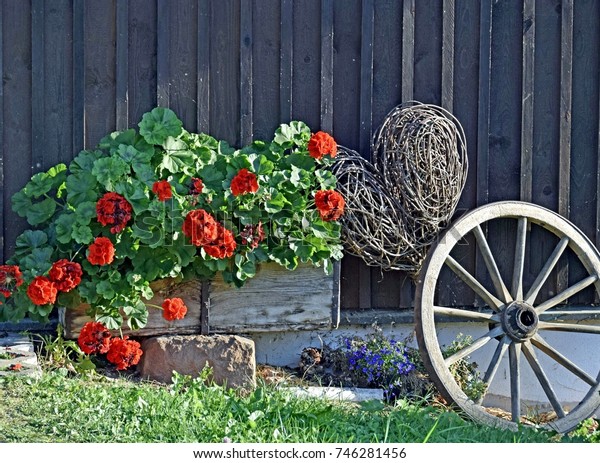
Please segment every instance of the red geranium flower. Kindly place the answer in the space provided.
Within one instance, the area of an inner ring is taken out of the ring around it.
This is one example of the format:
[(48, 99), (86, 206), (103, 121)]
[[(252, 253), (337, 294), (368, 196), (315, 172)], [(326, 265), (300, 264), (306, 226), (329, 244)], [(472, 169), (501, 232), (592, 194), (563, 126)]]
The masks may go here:
[(111, 334), (108, 329), (100, 322), (87, 322), (81, 329), (78, 339), (78, 344), (84, 353), (89, 354), (94, 354), (98, 353), (103, 354), (109, 351)]
[(235, 238), (232, 232), (224, 227), (220, 224), (218, 224), (218, 235), (216, 239), (203, 247), (206, 253), (215, 258), (220, 259), (231, 257), (236, 249), (236, 243)]
[(316, 159), (321, 159), (324, 155), (329, 154), (333, 159), (337, 154), (337, 144), (332, 136), (325, 132), (319, 131), (311, 136), (308, 145), (309, 155)]
[(81, 278), (83, 273), (80, 264), (75, 262), (72, 262), (66, 259), (61, 259), (53, 264), (48, 276), (56, 285), (58, 291), (68, 292), (76, 287), (81, 282)]
[(217, 238), (218, 229), (217, 228), (218, 225), (213, 216), (203, 209), (197, 209), (189, 212), (186, 216), (183, 226), (183, 232), (191, 241), (195, 246), (202, 246), (210, 243)]
[(171, 186), (169, 182), (165, 180), (161, 180), (163, 181), (158, 181), (153, 184), (152, 190), (158, 197), (160, 201), (165, 201), (173, 197)]
[(22, 274), (18, 266), (10, 265), (0, 265), (0, 294), (2, 294), (7, 298), (11, 296), (13, 290), (23, 284)]
[(105, 226), (109, 225), (113, 225), (110, 229), (111, 233), (119, 233), (124, 229), (127, 223), (131, 218), (132, 207), (124, 197), (116, 193), (109, 192), (99, 199), (96, 205), (97, 218), (98, 222)]
[(27, 294), (31, 300), (36, 305), (40, 305), (53, 304), (56, 300), (57, 292), (57, 288), (54, 282), (50, 281), (46, 276), (36, 276), (29, 285), (27, 290)]
[(14, 363), (16, 364), (12, 364), (8, 367), (10, 371), (20, 371), (22, 368), (22, 364), (18, 363)]
[(116, 370), (123, 370), (128, 368), (133, 365), (136, 365), (139, 361), (143, 352), (140, 345), (137, 341), (130, 340), (126, 337), (124, 338), (113, 338), (112, 337), (107, 355), (107, 360), (116, 365)]
[(202, 193), (204, 185), (201, 179), (199, 178), (192, 178), (191, 181), (191, 185), (189, 189), (189, 194), (194, 195), (198, 195)]
[(234, 196), (237, 196), (248, 193), (255, 193), (259, 188), (256, 175), (244, 168), (244, 169), (239, 170), (235, 177), (231, 180), (231, 190)]
[(322, 190), (316, 192), (315, 199), (315, 203), (321, 217), (325, 221), (331, 221), (339, 219), (343, 213), (345, 204), (344, 199), (341, 194), (333, 190)]
[(107, 265), (113, 262), (114, 259), (115, 249), (112, 243), (109, 238), (103, 237), (97, 237), (94, 242), (88, 248), (89, 252), (87, 258), (90, 263), (94, 265)]
[(178, 320), (184, 318), (188, 310), (183, 300), (179, 298), (173, 298), (171, 299), (165, 299), (162, 305), (163, 311), (163, 318), (169, 321)]

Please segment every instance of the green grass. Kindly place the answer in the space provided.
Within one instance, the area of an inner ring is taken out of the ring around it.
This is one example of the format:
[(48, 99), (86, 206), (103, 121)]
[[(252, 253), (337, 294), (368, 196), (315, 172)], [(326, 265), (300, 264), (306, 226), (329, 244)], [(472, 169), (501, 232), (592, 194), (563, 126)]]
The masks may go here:
[(314, 399), (299, 399), (273, 387), (263, 386), (246, 395), (179, 376), (171, 387), (145, 383), (134, 383), (125, 379), (109, 380), (104, 378), (66, 377), (49, 371), (39, 380), (11, 377), (0, 380), (0, 442), (222, 442), (225, 436), (235, 442), (345, 442), (397, 442), (401, 443), (424, 442), (533, 442), (572, 441), (572, 439), (528, 428), (516, 433), (493, 429), (466, 421), (460, 415), (445, 408), (433, 407), (425, 402), (404, 402), (394, 407), (386, 406), (378, 401), (359, 405)]

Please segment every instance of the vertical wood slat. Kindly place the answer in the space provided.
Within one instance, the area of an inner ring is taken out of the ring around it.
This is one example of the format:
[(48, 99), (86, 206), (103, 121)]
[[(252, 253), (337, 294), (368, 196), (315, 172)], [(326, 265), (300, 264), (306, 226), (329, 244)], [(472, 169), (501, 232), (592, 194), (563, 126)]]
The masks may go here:
[(128, 70), (129, 66), (128, 59), (129, 46), (128, 7), (128, 0), (117, 0), (116, 9), (116, 101), (116, 130), (124, 130), (129, 127), (128, 106)]
[[(374, 0), (362, 0), (361, 33), (361, 53), (360, 104), (360, 123), (359, 142), (360, 152), (364, 155), (370, 152), (372, 127), (373, 101), (373, 52), (374, 30)], [(359, 294), (359, 308), (370, 308), (372, 305), (372, 294), (373, 288), (372, 283), (371, 268), (361, 263), (359, 270), (360, 291)]]
[(534, 95), (534, 73), (535, 41), (535, 0), (524, 0), (523, 13), (523, 43), (522, 66), (522, 105), (521, 128), (521, 161), (520, 184), (520, 200), (529, 202), (532, 202), (533, 172), (533, 137)]
[(44, 122), (45, 114), (45, 99), (44, 95), (45, 89), (44, 50), (45, 45), (44, 34), (44, 12), (45, 0), (32, 0), (31, 9), (31, 22), (32, 26), (31, 33), (31, 62), (32, 84), (32, 98), (31, 105), (32, 109), (31, 120), (32, 157), (31, 166), (33, 172), (38, 172), (44, 165), (44, 152), (45, 126)]
[(480, 4), (480, 50), (479, 73), (478, 123), (477, 156), (477, 206), (488, 203), (489, 151), (490, 98), (491, 60), (492, 14), (492, 0), (482, 0)]
[(454, 88), (454, 43), (455, 21), (455, 0), (443, 0), (442, 49), (442, 76), (441, 99), (441, 106), (450, 112), (453, 112)]
[(253, 136), (253, 100), (252, 85), (253, 79), (252, 56), (253, 30), (252, 32), (253, 12), (252, 0), (241, 0), (240, 5), (240, 105), (241, 143), (244, 145), (251, 143)]
[(414, 48), (415, 26), (415, 0), (404, 0), (403, 5), (402, 34), (402, 100), (405, 102), (413, 99), (414, 89)]
[[(571, 135), (572, 88), (573, 44), (573, 0), (563, 0), (561, 7), (561, 48), (560, 81), (560, 110), (559, 145), (558, 213), (568, 219), (570, 214)], [(568, 287), (569, 272), (568, 265), (565, 261), (557, 270), (557, 292), (562, 291)]]
[(199, 0), (198, 11), (197, 53), (197, 123), (198, 131), (207, 133), (210, 132), (210, 52), (210, 10), (211, 4), (210, 0)]
[(74, 0), (73, 5), (73, 23), (72, 28), (73, 40), (72, 57), (73, 65), (73, 92), (72, 149), (74, 154), (83, 149), (85, 142), (84, 116), (85, 112), (85, 73), (84, 50), (84, 0)]
[(334, 10), (333, 5), (333, 0), (322, 0), (321, 9), (321, 92), (320, 115), (320, 125), (322, 130), (329, 132), (333, 132), (333, 35), (334, 31), (333, 26), (333, 14)]
[(169, 92), (170, 75), (169, 71), (170, 29), (170, 2), (167, 0), (158, 0), (157, 15), (157, 106), (169, 107), (170, 101)]
[(280, 71), (280, 119), (282, 123), (288, 123), (292, 118), (292, 92), (293, 70), (293, 0), (281, 0), (281, 7), (280, 18), (281, 28)]
[[(2, 82), (0, 82), (0, 262), (5, 263), (4, 240), (4, 229), (5, 224), (4, 197), (5, 193), (4, 188), (4, 119), (4, 86)], [(4, 38), (3, 33), (3, 2), (0, 0), (0, 76), (4, 76), (3, 53)]]

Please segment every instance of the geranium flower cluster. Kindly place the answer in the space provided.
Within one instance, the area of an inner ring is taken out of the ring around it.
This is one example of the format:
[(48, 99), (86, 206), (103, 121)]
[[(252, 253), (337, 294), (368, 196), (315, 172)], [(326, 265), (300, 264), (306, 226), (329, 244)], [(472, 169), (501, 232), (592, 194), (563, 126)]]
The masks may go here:
[(40, 305), (55, 304), (58, 292), (69, 292), (79, 285), (83, 272), (80, 264), (66, 259), (62, 259), (53, 263), (48, 276), (36, 276), (27, 287), (27, 294), (31, 301), (36, 305)]
[(112, 336), (110, 332), (102, 323), (96, 322), (88, 322), (83, 327), (80, 332), (78, 339), (78, 344), (84, 353), (89, 355), (94, 354), (106, 354), (107, 360), (115, 365), (117, 370), (124, 370), (138, 363), (143, 353), (139, 342), (131, 340), (126, 337), (121, 338)]
[(114, 234), (118, 233), (124, 230), (124, 229), (131, 218), (132, 207), (123, 196), (112, 192), (107, 192), (98, 201), (96, 205), (97, 216), (98, 222), (105, 226), (111, 225), (110, 232)]
[(21, 286), (23, 282), (22, 274), (18, 266), (10, 265), (0, 265), (0, 294), (3, 294), (5, 298), (10, 297), (15, 289)]

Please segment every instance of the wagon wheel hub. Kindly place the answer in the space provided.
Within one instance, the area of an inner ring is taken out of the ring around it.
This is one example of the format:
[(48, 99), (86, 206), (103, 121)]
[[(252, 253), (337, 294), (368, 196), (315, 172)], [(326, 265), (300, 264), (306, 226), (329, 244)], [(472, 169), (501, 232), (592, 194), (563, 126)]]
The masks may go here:
[(505, 332), (516, 342), (522, 342), (534, 336), (538, 329), (539, 318), (533, 306), (523, 301), (513, 301), (502, 313), (501, 322)]

